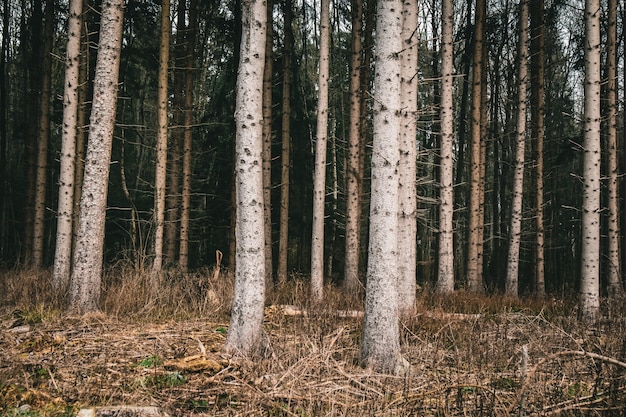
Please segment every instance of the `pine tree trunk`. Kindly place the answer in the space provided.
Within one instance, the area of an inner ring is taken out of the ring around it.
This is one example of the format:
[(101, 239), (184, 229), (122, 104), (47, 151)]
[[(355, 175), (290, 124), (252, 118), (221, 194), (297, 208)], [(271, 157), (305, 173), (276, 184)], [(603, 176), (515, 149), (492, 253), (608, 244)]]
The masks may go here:
[(102, 272), (104, 237), (109, 172), (117, 102), (117, 90), (120, 59), (124, 0), (105, 0), (102, 5), (100, 29), (100, 40), (95, 71), (94, 92), (86, 157), (83, 190), (80, 207), (77, 241), (73, 254), (73, 268), (70, 285), (68, 309), (78, 313), (85, 313), (98, 310)]
[(474, 35), (474, 47), (472, 81), (471, 141), (470, 154), (470, 184), (469, 207), (469, 231), (467, 265), (467, 289), (472, 292), (483, 292), (482, 266), (483, 224), (481, 220), (481, 164), (482, 160), (481, 156), (483, 147), (481, 115), (483, 104), (482, 96), (483, 72), (484, 24), (486, 8), (485, 0), (477, 0)]
[(268, 28), (266, 32), (266, 49), (263, 88), (263, 176), (264, 202), (264, 212), (265, 222), (264, 226), (265, 242), (265, 257), (266, 289), (273, 287), (273, 267), (272, 224), (272, 203), (271, 199), (272, 183), (272, 140), (273, 136), (272, 131), (272, 91), (273, 69), (273, 30), (269, 29), (273, 27), (273, 0), (267, 0), (267, 22)]
[(534, 288), (535, 296), (539, 298), (545, 297), (545, 272), (544, 237), (545, 233), (544, 222), (544, 185), (543, 172), (544, 166), (543, 149), (545, 124), (544, 123), (545, 87), (544, 81), (545, 77), (545, 57), (544, 50), (545, 38), (544, 15), (544, 0), (537, 0), (530, 9), (531, 23), (531, 39), (530, 43), (531, 53), (531, 75), (532, 135), (534, 147), (535, 169), (535, 182), (534, 186), (535, 200), (535, 225), (536, 230), (535, 243), (535, 283)]
[(74, 205), (76, 142), (78, 128), (77, 124), (80, 53), (82, 0), (71, 0), (70, 5), (68, 24), (68, 39), (66, 53), (62, 142), (60, 159), (59, 196), (57, 215), (57, 230), (53, 277), (53, 287), (55, 291), (64, 291), (69, 283), (71, 271), (71, 257), (73, 234), (73, 211)]
[(263, 203), (262, 140), (263, 120), (262, 104), (263, 78), (265, 59), (266, 23), (267, 16), (265, 2), (261, 0), (248, 0), (243, 3), (242, 21), (243, 25), (238, 76), (235, 118), (236, 126), (236, 167), (237, 179), (236, 188), (237, 206), (235, 287), (230, 326), (224, 348), (226, 352), (235, 355), (251, 356), (264, 353), (267, 346), (267, 340), (263, 330), (263, 313), (265, 298), (264, 214)]
[(353, 294), (358, 291), (360, 286), (359, 273), (359, 268), (361, 216), (361, 208), (360, 185), (363, 179), (362, 171), (360, 169), (360, 155), (362, 151), (361, 124), (361, 96), (360, 92), (362, 55), (362, 30), (363, 8), (362, 0), (352, 0), (352, 23), (351, 46), (350, 77), (349, 93), (350, 101), (348, 152), (347, 185), (346, 220), (345, 240), (346, 244), (344, 270), (344, 293)]
[(600, 49), (601, 45), (600, 26), (600, 16), (601, 10), (599, 0), (585, 0), (585, 31), (586, 37), (584, 99), (583, 176), (582, 232), (581, 274), (580, 297), (582, 318), (586, 320), (595, 320), (599, 314), (600, 300), (600, 172), (601, 161), (600, 138), (601, 105), (600, 100)]
[(291, 0), (286, 0), (284, 14), (285, 27), (283, 53), (283, 78), (282, 113), (282, 122), (281, 141), (282, 145), (281, 162), (281, 184), (279, 224), (279, 249), (277, 278), (280, 283), (284, 283), (287, 278), (288, 248), (289, 240), (289, 198), (290, 176), (291, 130), (290, 126), (291, 122), (291, 103), (290, 99), (291, 91), (291, 56), (293, 52), (292, 8), (292, 4)]
[(613, 296), (621, 294), (623, 290), (621, 280), (620, 226), (619, 221), (619, 176), (617, 138), (617, 78), (616, 74), (617, 62), (617, 44), (616, 40), (617, 24), (617, 0), (609, 0), (608, 7), (607, 59), (607, 119), (608, 137), (607, 141), (608, 153), (608, 265), (608, 293)]
[(153, 285), (157, 284), (156, 275), (161, 271), (163, 262), (163, 247), (166, 193), (167, 160), (168, 146), (168, 79), (170, 35), (171, 31), (170, 14), (170, 0), (161, 0), (161, 34), (159, 60), (158, 87), (157, 96), (158, 107), (157, 112), (157, 128), (156, 161), (154, 197), (154, 219), (155, 227), (153, 272), (154, 276)]
[(401, 65), (398, 53), (403, 47), (401, 35), (402, 27), (402, 0), (379, 0), (376, 31), (376, 67), (374, 79), (374, 136), (371, 169), (372, 182), (370, 214), (370, 233), (364, 322), (363, 327), (361, 350), (361, 360), (363, 365), (379, 372), (400, 374), (407, 370), (407, 364), (400, 354), (397, 292), (398, 256), (397, 238), (398, 234), (398, 212), (399, 208), (398, 191), (399, 183), (398, 172), (399, 158)]
[(319, 64), (317, 122), (317, 134), (316, 138), (313, 201), (313, 217), (311, 255), (311, 302), (318, 303), (323, 299), (324, 272), (324, 222), (326, 183), (326, 158), (328, 135), (328, 90), (330, 33), (329, 10), (329, 0), (321, 0), (320, 38), (320, 53)]
[(44, 37), (43, 47), (41, 95), (39, 113), (39, 126), (37, 152), (37, 160), (34, 209), (32, 266), (37, 269), (42, 268), (44, 261), (44, 252), (47, 178), (48, 160), (48, 146), (50, 131), (51, 94), (52, 72), (52, 45), (54, 37), (54, 0), (46, 0), (45, 12)]
[(438, 270), (437, 291), (441, 293), (449, 293), (454, 291), (454, 236), (453, 228), (454, 196), (453, 177), (454, 161), (453, 146), (454, 138), (453, 123), (454, 119), (453, 96), (453, 40), (454, 9), (452, 0), (444, 0), (442, 12), (442, 52), (441, 111), (440, 116), (441, 122), (440, 183), (439, 240), (439, 263)]
[(528, 0), (520, 0), (520, 7), (518, 51), (518, 85), (517, 118), (516, 139), (512, 203), (507, 272), (505, 284), (505, 294), (514, 297), (518, 297), (519, 265), (521, 234), (524, 168), (525, 160), (526, 125), (527, 80), (528, 72)]
[(417, 140), (418, 48), (417, 30), (418, 18), (418, 7), (417, 0), (403, 0), (403, 7), (401, 69), (401, 101), (402, 117), (399, 144), (400, 155), (399, 164), (399, 208), (398, 231), (398, 297), (399, 309), (401, 313), (411, 312), (415, 305), (417, 251), (417, 191), (416, 187), (417, 155)]

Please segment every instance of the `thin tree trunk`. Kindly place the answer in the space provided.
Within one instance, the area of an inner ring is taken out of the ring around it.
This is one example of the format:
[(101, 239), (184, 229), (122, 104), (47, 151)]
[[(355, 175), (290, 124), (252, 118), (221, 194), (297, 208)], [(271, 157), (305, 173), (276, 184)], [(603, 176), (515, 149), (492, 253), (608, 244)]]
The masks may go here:
[(378, 6), (376, 33), (376, 69), (374, 79), (374, 137), (371, 167), (372, 184), (370, 214), (370, 234), (366, 289), (365, 312), (360, 355), (362, 364), (378, 372), (399, 374), (407, 372), (408, 364), (401, 356), (399, 338), (399, 315), (397, 294), (398, 254), (397, 238), (398, 234), (398, 211), (399, 207), (398, 192), (399, 183), (398, 172), (399, 159), (401, 64), (398, 52), (402, 50), (402, 0), (380, 0)]
[(33, 255), (32, 266), (37, 269), (42, 268), (44, 261), (44, 251), (47, 177), (48, 159), (48, 146), (50, 131), (51, 94), (52, 72), (52, 45), (54, 37), (54, 0), (46, 0), (45, 13), (42, 74), (41, 95), (39, 113), (39, 127), (37, 153), (37, 163), (35, 189), (33, 234)]
[(157, 275), (162, 269), (163, 257), (164, 219), (165, 214), (168, 138), (168, 77), (170, 36), (171, 32), (170, 13), (170, 0), (161, 0), (161, 35), (160, 46), (157, 100), (158, 104), (157, 117), (156, 169), (155, 174), (154, 203), (154, 219), (155, 227), (153, 272), (154, 276), (153, 285), (157, 283), (156, 279)]
[(518, 297), (519, 265), (521, 234), (524, 168), (525, 160), (526, 125), (526, 112), (528, 72), (528, 0), (520, 0), (518, 55), (518, 91), (516, 141), (513, 186), (513, 193), (507, 271), (505, 286), (505, 293), (510, 296)]
[(402, 118), (400, 130), (399, 145), (400, 156), (399, 163), (399, 182), (398, 257), (398, 297), (399, 309), (401, 313), (410, 312), (415, 306), (417, 251), (417, 195), (416, 182), (417, 160), (417, 133), (418, 41), (417, 37), (418, 9), (417, 0), (403, 0), (403, 6), (401, 68), (401, 100)]
[(454, 291), (454, 249), (453, 218), (454, 198), (453, 175), (454, 164), (453, 143), (454, 139), (453, 124), (454, 119), (453, 96), (453, 45), (454, 6), (452, 0), (444, 0), (442, 12), (442, 65), (440, 126), (441, 127), (440, 176), (439, 247), (439, 263), (438, 270), (437, 291), (441, 293), (449, 293)]
[(617, 140), (617, 77), (616, 73), (617, 63), (617, 44), (616, 40), (617, 24), (617, 0), (609, 0), (608, 7), (607, 59), (607, 100), (608, 112), (607, 116), (608, 138), (608, 182), (607, 186), (608, 190), (608, 263), (609, 267), (608, 276), (608, 291), (611, 296), (622, 294), (621, 270), (619, 207), (619, 174)]
[(193, 118), (193, 94), (194, 72), (194, 56), (196, 37), (198, 28), (197, 9), (197, 0), (191, 0), (189, 7), (186, 65), (185, 72), (184, 101), (184, 131), (183, 154), (183, 171), (180, 236), (179, 257), (179, 264), (182, 271), (187, 273), (189, 266), (189, 247), (191, 200), (192, 176)]
[(531, 40), (530, 44), (531, 52), (531, 75), (532, 131), (532, 135), (534, 147), (535, 169), (535, 225), (536, 230), (535, 243), (535, 283), (534, 288), (535, 296), (539, 298), (545, 297), (545, 272), (544, 237), (545, 233), (544, 222), (544, 183), (543, 174), (544, 164), (543, 149), (545, 124), (544, 123), (545, 89), (545, 57), (544, 50), (545, 38), (544, 15), (544, 0), (537, 0), (530, 9), (531, 23)]
[(8, 128), (7, 121), (7, 115), (9, 106), (8, 99), (8, 85), (9, 81), (7, 76), (6, 65), (9, 60), (9, 50), (10, 38), (9, 27), (11, 8), (11, 2), (4, 2), (2, 21), (2, 41), (0, 61), (0, 148), (0, 259), (4, 259), (6, 254), (8, 233), (7, 223), (8, 224), (7, 184), (9, 173), (9, 168), (7, 162)]
[(474, 47), (472, 81), (471, 143), (470, 154), (470, 189), (469, 212), (469, 235), (467, 265), (467, 289), (472, 292), (484, 292), (480, 265), (481, 261), (480, 255), (483, 239), (480, 202), (481, 174), (481, 155), (482, 139), (481, 122), (482, 92), (483, 52), (484, 32), (485, 0), (477, 0), (474, 35)]
[(281, 141), (282, 145), (281, 162), (281, 181), (279, 235), (279, 249), (277, 279), (280, 283), (284, 283), (287, 278), (288, 246), (289, 242), (289, 198), (290, 176), (291, 130), (291, 102), (290, 98), (291, 92), (291, 56), (293, 52), (292, 5), (292, 0), (285, 0), (284, 20), (285, 26), (283, 53), (283, 84), (282, 107), (282, 122)]
[(582, 231), (581, 274), (580, 297), (582, 318), (586, 320), (594, 320), (598, 316), (600, 304), (600, 172), (601, 161), (600, 138), (600, 122), (601, 118), (600, 109), (600, 47), (601, 43), (600, 30), (600, 16), (601, 10), (599, 0), (585, 0), (585, 33), (586, 34), (584, 100), (583, 176)]
[(73, 268), (70, 285), (68, 309), (78, 313), (84, 313), (98, 310), (102, 272), (104, 237), (108, 184), (113, 137), (115, 122), (123, 18), (124, 0), (106, 0), (102, 5), (100, 29), (100, 38), (94, 83), (94, 93), (86, 158), (83, 191), (81, 201), (77, 239), (73, 255)]
[(272, 124), (272, 92), (273, 70), (273, 0), (267, 0), (267, 16), (266, 47), (265, 64), (263, 84), (263, 176), (264, 202), (264, 210), (265, 222), (264, 226), (265, 242), (265, 257), (266, 289), (273, 287), (272, 222), (272, 203), (271, 199), (272, 183), (271, 173), (272, 173)]
[(258, 354), (264, 354), (268, 343), (263, 328), (263, 313), (265, 298), (265, 282), (264, 229), (262, 152), (263, 115), (262, 108), (263, 75), (265, 60), (266, 22), (267, 17), (265, 1), (260, 0), (243, 1), (242, 12), (243, 30), (241, 44), (238, 76), (235, 118), (236, 124), (236, 166), (237, 180), (236, 187), (237, 205), (235, 290), (230, 325), (224, 349), (228, 353), (235, 355), (252, 356)]
[(352, 21), (351, 44), (350, 76), (349, 95), (350, 96), (347, 183), (346, 221), (345, 242), (346, 242), (344, 272), (344, 293), (353, 295), (359, 288), (360, 223), (361, 212), (360, 185), (362, 178), (360, 167), (360, 161), (362, 149), (361, 124), (361, 96), (360, 92), (362, 56), (363, 5), (362, 0), (352, 0)]
[(324, 215), (326, 187), (326, 158), (328, 135), (328, 92), (329, 62), (329, 41), (330, 33), (329, 10), (329, 0), (321, 0), (320, 39), (320, 48), (318, 90), (317, 125), (317, 134), (316, 138), (313, 201), (313, 219), (311, 253), (311, 302), (318, 303), (323, 299), (324, 272)]
[(76, 143), (78, 126), (77, 127), (79, 77), (81, 30), (82, 0), (71, 0), (70, 5), (68, 24), (68, 38), (66, 56), (62, 142), (60, 160), (59, 197), (57, 215), (57, 230), (53, 277), (53, 287), (55, 291), (64, 291), (69, 283), (71, 271), (71, 257), (73, 234), (73, 210), (74, 204)]

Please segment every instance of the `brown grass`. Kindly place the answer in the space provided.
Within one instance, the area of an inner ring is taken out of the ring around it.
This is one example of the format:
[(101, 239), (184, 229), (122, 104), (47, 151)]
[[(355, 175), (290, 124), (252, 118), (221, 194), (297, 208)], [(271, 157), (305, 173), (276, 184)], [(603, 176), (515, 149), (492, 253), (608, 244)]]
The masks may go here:
[[(0, 416), (69, 416), (83, 405), (158, 405), (171, 415), (355, 416), (393, 416), (520, 415), (520, 406), (526, 415), (624, 415), (626, 411), (626, 335), (625, 300), (620, 298), (604, 305), (604, 319), (590, 326), (576, 321), (576, 305), (570, 301), (516, 300), (498, 296), (487, 297), (460, 293), (444, 297), (427, 292), (419, 294), (417, 311), (401, 320), (402, 352), (413, 367), (411, 376), (401, 378), (374, 374), (358, 365), (361, 318), (337, 318), (336, 310), (362, 310), (362, 299), (344, 297), (339, 288), (327, 287), (324, 307), (309, 308), (307, 277), (293, 276), (287, 284), (268, 293), (265, 327), (272, 344), (271, 358), (233, 362), (219, 352), (225, 337), (233, 288), (233, 275), (223, 269), (216, 280), (211, 269), (187, 274), (172, 272), (162, 275), (159, 291), (150, 291), (146, 274), (121, 265), (106, 272), (101, 302), (102, 313), (73, 318), (62, 313), (63, 297), (50, 293), (49, 274), (9, 270), (0, 280)], [(306, 317), (284, 315), (277, 306), (287, 304), (308, 310)], [(522, 350), (528, 350), (526, 372), (522, 371)]]

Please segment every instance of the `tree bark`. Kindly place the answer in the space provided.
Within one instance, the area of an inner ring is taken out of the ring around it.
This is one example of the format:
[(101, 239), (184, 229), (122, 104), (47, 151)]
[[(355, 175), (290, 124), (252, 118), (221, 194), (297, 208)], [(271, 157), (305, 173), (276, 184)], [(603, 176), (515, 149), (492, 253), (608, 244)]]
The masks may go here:
[(51, 94), (52, 72), (52, 47), (54, 36), (54, 0), (46, 0), (45, 9), (44, 38), (43, 47), (41, 95), (39, 113), (37, 156), (34, 209), (32, 266), (37, 269), (42, 268), (44, 263), (45, 219), (46, 211), (46, 199), (48, 156), (48, 145), (50, 133)]
[(65, 291), (69, 283), (71, 271), (71, 257), (73, 234), (73, 213), (74, 203), (76, 144), (78, 127), (77, 120), (79, 102), (78, 97), (80, 56), (82, 0), (71, 0), (70, 5), (68, 24), (68, 37), (65, 64), (64, 105), (63, 117), (62, 146), (60, 160), (59, 197), (57, 215), (57, 225), (56, 246), (53, 275), (53, 287), (55, 291)]
[(444, 0), (442, 11), (442, 46), (441, 53), (442, 57), (441, 104), (440, 118), (441, 122), (440, 177), (439, 237), (439, 264), (438, 269), (437, 292), (444, 293), (454, 292), (454, 233), (453, 229), (454, 195), (453, 179), (454, 159), (453, 148), (454, 136), (453, 125), (454, 119), (453, 96), (453, 77), (454, 73), (453, 60), (453, 42), (454, 8), (452, 0)]
[(370, 214), (370, 233), (364, 322), (360, 354), (363, 365), (379, 372), (399, 374), (407, 370), (407, 363), (400, 354), (397, 292), (398, 256), (397, 238), (398, 234), (398, 213), (399, 207), (398, 192), (399, 182), (398, 173), (399, 157), (401, 65), (398, 53), (403, 47), (401, 35), (402, 27), (402, 0), (379, 0), (376, 29), (376, 69), (374, 77), (374, 136), (371, 169), (372, 182)]
[(311, 302), (318, 303), (323, 299), (324, 272), (324, 222), (326, 183), (326, 157), (328, 137), (328, 94), (330, 25), (329, 18), (329, 0), (321, 0), (320, 38), (320, 50), (318, 82), (317, 131), (316, 137), (313, 200), (313, 217), (311, 255)]
[(514, 297), (518, 297), (519, 265), (521, 234), (524, 169), (525, 160), (527, 88), (528, 66), (528, 0), (520, 0), (518, 55), (518, 85), (517, 118), (515, 156), (513, 186), (513, 192), (507, 271), (505, 286), (505, 294)]
[(81, 199), (77, 239), (73, 254), (73, 268), (70, 285), (68, 309), (79, 314), (98, 310), (102, 270), (105, 222), (109, 172), (116, 111), (117, 93), (123, 21), (124, 0), (105, 0), (102, 5), (100, 31), (100, 40), (95, 71), (94, 92), (86, 157), (83, 190)]
[(288, 250), (289, 238), (289, 204), (291, 137), (291, 102), (290, 98), (291, 92), (291, 56), (293, 52), (292, 5), (292, 0), (285, 0), (285, 6), (284, 15), (285, 27), (283, 53), (283, 84), (282, 107), (282, 122), (281, 141), (282, 145), (281, 160), (281, 184), (279, 224), (279, 249), (277, 278), (280, 283), (284, 283), (287, 278)]
[(467, 265), (467, 289), (471, 292), (484, 292), (482, 271), (483, 221), (481, 221), (481, 179), (481, 165), (482, 160), (481, 155), (483, 145), (481, 115), (483, 104), (482, 96), (484, 32), (484, 25), (486, 9), (486, 0), (477, 0), (475, 17), (474, 34), (474, 48), (472, 78), (471, 142), (470, 153), (470, 185), (469, 208), (469, 231)]
[(584, 94), (583, 182), (582, 223), (581, 282), (580, 289), (581, 314), (583, 319), (590, 321), (596, 319), (599, 313), (600, 301), (600, 169), (601, 164), (600, 133), (601, 109), (600, 96), (601, 85), (600, 74), (600, 47), (601, 43), (600, 28), (600, 16), (601, 10), (599, 0), (585, 0), (585, 71)]
[(272, 141), (273, 137), (272, 130), (272, 91), (273, 69), (273, 0), (267, 0), (267, 14), (266, 49), (264, 74), (263, 83), (263, 181), (264, 203), (264, 212), (265, 222), (264, 226), (265, 242), (265, 259), (266, 289), (273, 287), (273, 257), (272, 234), (272, 203), (271, 199), (272, 183)]
[(350, 101), (348, 152), (347, 185), (346, 220), (345, 242), (346, 242), (343, 285), (345, 294), (354, 294), (360, 287), (359, 273), (361, 214), (361, 206), (360, 185), (363, 179), (360, 163), (363, 139), (361, 135), (361, 98), (360, 87), (361, 83), (362, 49), (363, 5), (362, 0), (352, 0), (352, 21), (351, 44), (350, 77), (349, 93)]
[(418, 13), (418, 7), (417, 0), (403, 0), (403, 6), (401, 68), (401, 102), (402, 116), (399, 140), (399, 190), (398, 249), (398, 297), (399, 309), (401, 313), (407, 313), (414, 309), (415, 304), (417, 254), (417, 191), (416, 187), (417, 155), (417, 121), (418, 69), (418, 41), (417, 37)]
[(268, 346), (267, 339), (263, 330), (263, 313), (265, 298), (264, 214), (263, 201), (262, 145), (263, 115), (262, 109), (263, 76), (265, 59), (266, 23), (267, 16), (265, 2), (261, 0), (245, 0), (242, 5), (242, 16), (243, 28), (238, 75), (235, 118), (236, 126), (236, 198), (237, 202), (236, 227), (236, 260), (234, 297), (230, 325), (224, 349), (228, 353), (235, 355), (251, 356), (264, 353)]
[(170, 11), (170, 0), (161, 0), (161, 31), (157, 99), (158, 104), (157, 115), (157, 132), (154, 200), (154, 222), (155, 226), (154, 249), (154, 261), (152, 271), (154, 275), (153, 285), (157, 284), (156, 275), (161, 272), (163, 261), (163, 247), (166, 193), (167, 160), (168, 146), (168, 80), (170, 36), (171, 32)]

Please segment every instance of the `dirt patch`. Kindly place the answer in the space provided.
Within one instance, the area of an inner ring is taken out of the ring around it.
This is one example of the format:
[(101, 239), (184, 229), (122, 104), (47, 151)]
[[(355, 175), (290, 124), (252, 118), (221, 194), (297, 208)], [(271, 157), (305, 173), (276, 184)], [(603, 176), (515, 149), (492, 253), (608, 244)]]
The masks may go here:
[(526, 415), (613, 415), (626, 412), (626, 370), (623, 365), (626, 349), (626, 324), (622, 314), (587, 328), (568, 315), (548, 318), (541, 313), (503, 311), (499, 314), (450, 314), (440, 311), (424, 310), (402, 321), (402, 345), (404, 354), (412, 366), (411, 376), (400, 378), (374, 374), (358, 365), (358, 349), (361, 330), (361, 318), (341, 317), (330, 311), (309, 312), (306, 316), (290, 316), (268, 307), (265, 326), (272, 343), (272, 357), (254, 361), (232, 362), (220, 353), (229, 321), (197, 318), (174, 320), (123, 319), (100, 315), (78, 318), (59, 315), (30, 323), (15, 312), (5, 312), (0, 318), (0, 414), (11, 416), (72, 416), (83, 406), (121, 405), (156, 406), (170, 415), (242, 415), (299, 416), (338, 415), (518, 415), (522, 406)]

